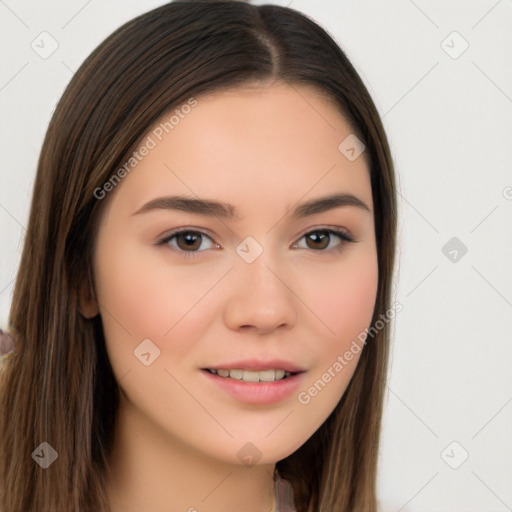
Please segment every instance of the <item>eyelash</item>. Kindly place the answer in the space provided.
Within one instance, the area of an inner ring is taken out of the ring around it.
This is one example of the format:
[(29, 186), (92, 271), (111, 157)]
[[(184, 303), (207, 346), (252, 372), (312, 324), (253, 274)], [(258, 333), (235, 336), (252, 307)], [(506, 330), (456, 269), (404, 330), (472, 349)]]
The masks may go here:
[[(333, 248), (329, 249), (308, 249), (315, 252), (319, 252), (341, 251), (346, 244), (355, 242), (355, 240), (346, 232), (342, 230), (337, 230), (325, 227), (321, 227), (310, 231), (301, 236), (300, 240), (314, 233), (322, 233), (336, 236), (342, 241)], [(215, 244), (216, 244), (211, 237), (202, 231), (185, 228), (186, 229), (181, 228), (166, 234), (165, 237), (156, 242), (156, 246), (161, 246), (168, 245), (170, 240), (181, 234), (193, 234), (207, 237)], [(186, 251), (172, 246), (172, 249), (183, 254), (185, 258), (189, 258), (191, 259), (197, 256), (197, 253), (204, 252), (199, 250), (191, 251)]]

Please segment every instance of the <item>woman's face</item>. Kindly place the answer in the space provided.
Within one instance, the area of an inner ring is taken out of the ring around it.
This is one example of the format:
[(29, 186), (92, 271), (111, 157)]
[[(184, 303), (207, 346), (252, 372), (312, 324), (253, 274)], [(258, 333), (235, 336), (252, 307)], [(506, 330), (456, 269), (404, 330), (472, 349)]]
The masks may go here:
[[(148, 133), (120, 182), (107, 184), (97, 195), (107, 202), (97, 235), (94, 266), (95, 288), (111, 365), (122, 392), (121, 413), (129, 411), (169, 442), (229, 463), (270, 463), (284, 458), (301, 446), (321, 425), (340, 400), (355, 369), (360, 354), (361, 334), (370, 323), (376, 298), (378, 274), (371, 185), (364, 153), (358, 159), (350, 126), (334, 106), (310, 87), (275, 84), (268, 86), (248, 86), (201, 97), (166, 115)], [(270, 383), (283, 370), (302, 372)], [(206, 369), (221, 370), (216, 375)]]

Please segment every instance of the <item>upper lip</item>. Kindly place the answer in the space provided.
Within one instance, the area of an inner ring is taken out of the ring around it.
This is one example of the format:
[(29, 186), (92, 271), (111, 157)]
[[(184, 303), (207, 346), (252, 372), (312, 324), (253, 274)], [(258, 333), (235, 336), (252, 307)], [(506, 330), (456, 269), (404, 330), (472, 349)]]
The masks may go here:
[(257, 359), (238, 360), (225, 363), (220, 363), (207, 366), (201, 369), (240, 369), (256, 371), (260, 371), (268, 369), (282, 369), (291, 373), (303, 372), (305, 370), (294, 363), (283, 359), (267, 359), (259, 358)]

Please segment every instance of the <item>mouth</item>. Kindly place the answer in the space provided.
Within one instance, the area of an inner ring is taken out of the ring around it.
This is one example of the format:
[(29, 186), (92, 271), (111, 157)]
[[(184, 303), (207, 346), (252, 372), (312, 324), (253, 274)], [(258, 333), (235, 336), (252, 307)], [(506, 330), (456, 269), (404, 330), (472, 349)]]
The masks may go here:
[(223, 378), (236, 380), (246, 382), (256, 383), (259, 382), (271, 382), (285, 380), (298, 374), (304, 372), (300, 371), (293, 372), (285, 370), (281, 368), (272, 368), (261, 370), (252, 370), (237, 368), (230, 369), (222, 368), (217, 369), (213, 368), (203, 368), (202, 370)]
[(266, 368), (258, 364), (262, 368), (257, 370), (253, 369), (237, 368), (202, 368), (201, 373), (206, 377), (206, 381), (229, 395), (237, 401), (247, 404), (261, 406), (266, 406), (279, 403), (291, 397), (304, 382), (306, 370), (292, 371), (292, 367), (287, 370), (280, 368)]

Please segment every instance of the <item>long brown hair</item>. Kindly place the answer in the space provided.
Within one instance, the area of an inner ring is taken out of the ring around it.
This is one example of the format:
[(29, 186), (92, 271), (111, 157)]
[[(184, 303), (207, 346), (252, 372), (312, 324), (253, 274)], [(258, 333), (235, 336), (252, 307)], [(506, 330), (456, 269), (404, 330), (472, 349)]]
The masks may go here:
[[(105, 201), (99, 201), (94, 192), (113, 176), (150, 128), (166, 112), (192, 98), (249, 82), (278, 79), (294, 85), (309, 84), (331, 99), (366, 146), (365, 157), (370, 167), (378, 259), (379, 281), (372, 325), (390, 309), (397, 219), (394, 170), (386, 135), (371, 97), (349, 60), (327, 32), (306, 16), (290, 8), (269, 5), (255, 6), (239, 1), (172, 1), (130, 21), (110, 35), (85, 61), (67, 87), (53, 115), (42, 148), (35, 181), (30, 216), (9, 319), (17, 350), (2, 366), (0, 393), (0, 511), (5, 512), (105, 512), (109, 510), (104, 481), (115, 425), (119, 392), (106, 352), (100, 317), (89, 320), (80, 316), (80, 298), (91, 290), (92, 253), (96, 228)], [(374, 512), (378, 451), (390, 332), (386, 323), (365, 346), (350, 384), (332, 414), (301, 448), (276, 464), (279, 474), (293, 484), (298, 512)], [(34, 453), (45, 441), (58, 453), (58, 460), (45, 469), (36, 463)]]

